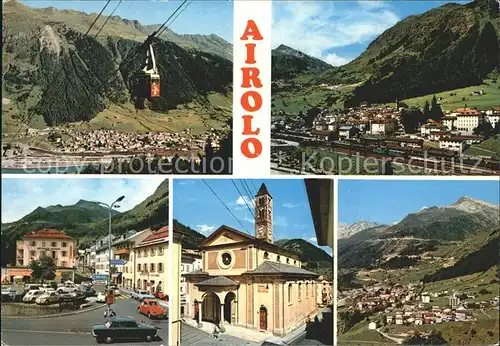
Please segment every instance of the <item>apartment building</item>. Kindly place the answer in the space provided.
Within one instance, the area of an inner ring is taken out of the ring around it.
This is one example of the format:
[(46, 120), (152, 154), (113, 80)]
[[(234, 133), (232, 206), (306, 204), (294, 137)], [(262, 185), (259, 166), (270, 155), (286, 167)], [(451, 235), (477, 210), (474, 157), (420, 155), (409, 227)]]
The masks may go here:
[(23, 239), (16, 242), (16, 268), (9, 268), (7, 276), (20, 277), (31, 276), (31, 272), (28, 268), (32, 260), (39, 260), (40, 257), (47, 256), (53, 258), (56, 268), (56, 282), (65, 278), (70, 279), (74, 279), (74, 268), (76, 264), (75, 258), (76, 256), (75, 244), (74, 239), (69, 236), (56, 229), (42, 229), (37, 231), (26, 234)]
[(168, 236), (169, 232), (168, 227), (164, 227), (152, 233), (133, 248), (133, 258), (135, 269), (135, 280), (133, 289), (142, 289), (154, 292), (166, 291), (168, 272), (166, 267), (168, 262)]
[(128, 289), (132, 289), (135, 281), (135, 274), (133, 261), (134, 259), (133, 248), (153, 233), (151, 229), (146, 229), (139, 232), (132, 230), (115, 239), (112, 245), (114, 259), (120, 259), (126, 262), (124, 265), (117, 265), (116, 270), (112, 275), (112, 280), (120, 286)]

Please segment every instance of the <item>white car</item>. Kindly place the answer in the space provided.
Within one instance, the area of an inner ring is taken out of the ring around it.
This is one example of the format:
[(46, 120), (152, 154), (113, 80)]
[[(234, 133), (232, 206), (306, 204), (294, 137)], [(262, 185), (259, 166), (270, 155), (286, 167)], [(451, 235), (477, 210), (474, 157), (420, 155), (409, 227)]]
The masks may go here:
[(105, 303), (106, 301), (106, 297), (104, 293), (103, 292), (99, 292), (96, 299), (96, 302), (101, 303)]
[(68, 284), (64, 284), (64, 286), (56, 288), (58, 289), (55, 291), (61, 294), (62, 293), (71, 293), (79, 291), (80, 289), (78, 285), (71, 283), (66, 283)]
[(49, 293), (45, 293), (38, 297), (35, 302), (40, 305), (45, 305), (59, 302), (60, 298), (58, 294), (55, 292), (51, 292)]
[(29, 290), (24, 296), (22, 299), (23, 302), (28, 303), (34, 303), (38, 297), (42, 296), (45, 292), (42, 290)]

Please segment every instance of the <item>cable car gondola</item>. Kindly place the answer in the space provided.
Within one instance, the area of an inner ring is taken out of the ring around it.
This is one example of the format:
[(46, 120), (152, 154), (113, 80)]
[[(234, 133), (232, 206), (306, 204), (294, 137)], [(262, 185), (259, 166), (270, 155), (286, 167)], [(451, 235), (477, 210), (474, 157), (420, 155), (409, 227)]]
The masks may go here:
[(153, 48), (150, 43), (146, 52), (146, 60), (141, 71), (136, 72), (134, 77), (135, 83), (134, 90), (135, 88), (135, 94), (138, 99), (155, 98), (160, 96), (160, 76), (157, 69), (156, 64)]

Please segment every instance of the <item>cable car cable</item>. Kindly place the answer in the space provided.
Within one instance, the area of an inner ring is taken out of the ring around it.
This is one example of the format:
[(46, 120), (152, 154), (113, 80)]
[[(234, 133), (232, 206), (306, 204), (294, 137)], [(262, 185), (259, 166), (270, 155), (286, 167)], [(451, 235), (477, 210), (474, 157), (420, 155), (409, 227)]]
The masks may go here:
[(120, 0), (109, 16), (108, 16), (106, 20), (97, 33), (94, 37), (95, 39), (99, 35), (110, 19), (121, 4), (122, 4), (123, 0)]
[[(158, 29), (152, 34), (153, 38), (158, 32), (158, 36), (162, 30), (163, 29), (165, 28), (167, 24), (176, 14), (187, 1), (188, 3), (188, 0), (184, 0), (177, 8)], [(168, 24), (171, 25), (171, 24), (172, 23)]]
[(177, 14), (172, 20), (172, 21), (168, 26), (164, 28), (162, 32), (158, 34), (158, 37), (165, 32), (172, 23), (181, 15), (194, 0), (188, 0), (188, 2), (186, 6), (178, 13)]
[[(34, 114), (34, 110), (40, 106), (44, 97), (44, 96), (50, 88), (54, 85), (61, 73), (64, 69), (63, 65), (56, 75), (49, 84), (48, 86), (43, 93), (40, 99), (34, 107), (32, 109)], [(111, 0), (108, 0), (89, 28), (82, 38), (85, 38), (89, 33), (92, 29), (95, 24), (109, 4), (110, 4)], [(22, 128), (22, 126), (20, 126), (18, 130), (13, 139), (12, 139), (10, 145), (16, 139), (20, 132)], [(32, 114), (31, 116), (28, 116), (28, 120), (24, 123), (29, 127), (29, 124), (28, 124), (31, 119)], [(69, 53), (69, 58), (73, 57), (72, 56), (76, 51), (77, 50), (74, 50)]]
[[(148, 36), (144, 43), (138, 46), (133, 52), (134, 53), (129, 52), (122, 61), (116, 69), (103, 81), (101, 83), (97, 88), (99, 90), (113, 78), (117, 72), (119, 72), (130, 60), (134, 58), (140, 53), (142, 48), (153, 39), (157, 35), (160, 30), (166, 30), (179, 16), (189, 5), (193, 0), (184, 0), (177, 8), (167, 19), (160, 28)], [(188, 1), (190, 3), (181, 10), (181, 9)], [(106, 6), (108, 5), (111, 0), (108, 0)], [(37, 144), (41, 142), (44, 139), (42, 138)], [(179, 9), (181, 11), (178, 15)], [(41, 100), (38, 102), (41, 103)]]

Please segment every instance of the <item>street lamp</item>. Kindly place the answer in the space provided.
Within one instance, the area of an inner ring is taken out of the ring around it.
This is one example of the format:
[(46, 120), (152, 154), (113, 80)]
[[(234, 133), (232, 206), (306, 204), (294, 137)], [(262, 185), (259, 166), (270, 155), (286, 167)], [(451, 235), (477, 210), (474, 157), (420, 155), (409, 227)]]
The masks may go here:
[(119, 205), (116, 205), (116, 203), (121, 202), (125, 197), (126, 196), (122, 196), (118, 198), (110, 205), (99, 201), (96, 201), (92, 202), (103, 206), (104, 206), (108, 208), (109, 215), (108, 230), (109, 235), (108, 236), (109, 240), (108, 244), (109, 250), (109, 256), (108, 263), (109, 261), (108, 267), (109, 265), (108, 274), (109, 272), (108, 281), (108, 286), (111, 282), (111, 262), (112, 258), (111, 245), (111, 220), (112, 214), (111, 212), (113, 208), (119, 208)]

